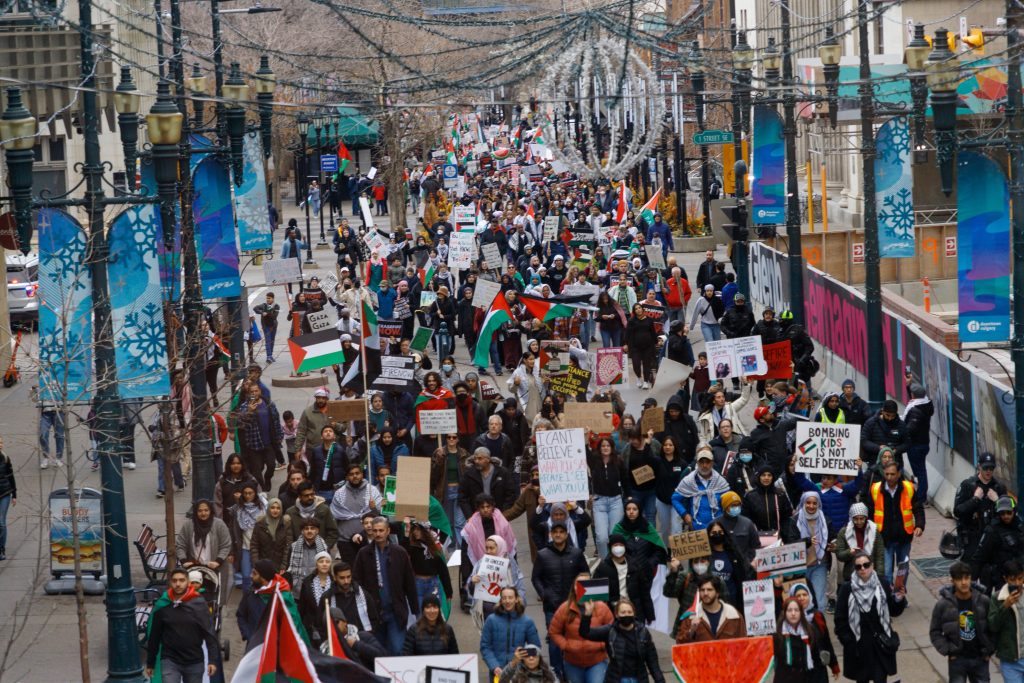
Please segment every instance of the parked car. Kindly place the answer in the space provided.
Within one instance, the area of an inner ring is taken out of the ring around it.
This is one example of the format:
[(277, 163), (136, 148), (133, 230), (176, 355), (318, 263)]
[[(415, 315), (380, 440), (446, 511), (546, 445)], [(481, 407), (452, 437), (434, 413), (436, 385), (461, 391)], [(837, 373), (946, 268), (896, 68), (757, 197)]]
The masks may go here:
[(25, 255), (18, 253), (6, 253), (7, 284), (8, 290), (8, 303), (12, 327), (20, 325), (26, 327), (30, 330), (38, 326), (39, 307), (38, 278), (39, 260), (37, 255), (33, 254)]

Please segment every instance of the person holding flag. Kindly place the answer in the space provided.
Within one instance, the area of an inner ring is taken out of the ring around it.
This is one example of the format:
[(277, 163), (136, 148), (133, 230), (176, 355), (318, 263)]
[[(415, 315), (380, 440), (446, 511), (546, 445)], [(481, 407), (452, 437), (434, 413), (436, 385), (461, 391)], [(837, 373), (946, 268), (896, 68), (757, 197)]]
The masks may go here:
[(320, 646), (321, 652), (332, 657), (356, 662), (373, 671), (377, 657), (387, 657), (387, 652), (371, 631), (360, 630), (356, 624), (349, 623), (348, 619), (343, 611), (336, 607), (332, 607), (324, 600), (326, 624), (328, 636)]

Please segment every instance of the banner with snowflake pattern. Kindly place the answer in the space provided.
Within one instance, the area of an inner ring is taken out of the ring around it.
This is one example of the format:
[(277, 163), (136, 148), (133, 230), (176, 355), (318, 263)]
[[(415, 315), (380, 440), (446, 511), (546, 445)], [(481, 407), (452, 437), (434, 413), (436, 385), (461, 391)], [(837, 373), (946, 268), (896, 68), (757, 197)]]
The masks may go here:
[(193, 177), (194, 198), (193, 207), (197, 251), (203, 298), (207, 300), (223, 299), (240, 296), (239, 254), (235, 239), (235, 229), (231, 198), (231, 186), (228, 171), (222, 162), (212, 157), (207, 157), (197, 164)]
[(240, 249), (243, 252), (259, 252), (273, 250), (273, 237), (270, 224), (266, 184), (263, 163), (263, 153), (259, 133), (251, 132), (245, 136), (243, 149), (244, 169), (241, 185), (235, 188), (234, 200)]
[(87, 237), (79, 222), (63, 210), (44, 208), (37, 213), (39, 260), (38, 274), (39, 324), (40, 400), (45, 403), (68, 401), (72, 403), (87, 402), (91, 397), (92, 362), (92, 276), (86, 260)]
[[(156, 242), (158, 260), (160, 265), (160, 279), (163, 292), (164, 301), (177, 302), (181, 296), (182, 291), (180, 211), (180, 203), (176, 201), (175, 206), (176, 221), (173, 230), (173, 239), (172, 250), (167, 252), (162, 234), (163, 226), (159, 219), (159, 209), (157, 214), (162, 236)], [(155, 168), (151, 159), (144, 159), (141, 163), (141, 182), (143, 187), (147, 189), (150, 194), (156, 194)]]
[(776, 224), (785, 222), (785, 163), (782, 130), (782, 120), (775, 108), (765, 105), (754, 106), (752, 139), (753, 143), (751, 180), (752, 216), (754, 224)]
[(111, 225), (108, 235), (110, 253), (107, 267), (111, 304), (118, 384), (121, 397), (125, 399), (148, 398), (169, 395), (170, 388), (159, 260), (157, 246), (162, 240), (158, 205), (146, 204), (130, 207), (117, 216)]
[(958, 222), (957, 229), (958, 267), (959, 335), (961, 342), (1002, 342), (1010, 339), (1010, 223), (1007, 179), (999, 164), (987, 156), (973, 152), (960, 152), (957, 157), (957, 202)]
[(907, 116), (893, 117), (876, 132), (876, 157), (874, 163), (876, 183), (876, 210), (881, 258), (898, 258), (915, 256), (915, 220), (913, 194), (913, 177), (910, 153), (910, 130)]

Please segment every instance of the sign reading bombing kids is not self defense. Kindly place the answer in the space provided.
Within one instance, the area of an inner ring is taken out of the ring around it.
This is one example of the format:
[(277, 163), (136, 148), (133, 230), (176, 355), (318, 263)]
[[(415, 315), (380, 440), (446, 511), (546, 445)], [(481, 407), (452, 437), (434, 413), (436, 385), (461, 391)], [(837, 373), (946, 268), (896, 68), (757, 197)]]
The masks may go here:
[(857, 460), (859, 459), (861, 426), (849, 424), (829, 424), (805, 422), (799, 422), (796, 427), (796, 438), (797, 472), (819, 473), (856, 476), (858, 472)]

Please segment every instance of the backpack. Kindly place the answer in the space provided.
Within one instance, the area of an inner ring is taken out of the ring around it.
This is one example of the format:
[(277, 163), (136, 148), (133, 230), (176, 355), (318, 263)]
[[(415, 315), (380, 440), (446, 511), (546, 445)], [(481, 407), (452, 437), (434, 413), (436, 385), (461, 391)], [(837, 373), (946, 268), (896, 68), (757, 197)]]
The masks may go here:
[(409, 188), (410, 192), (419, 194), (420, 189), (420, 182), (417, 178), (409, 181)]

